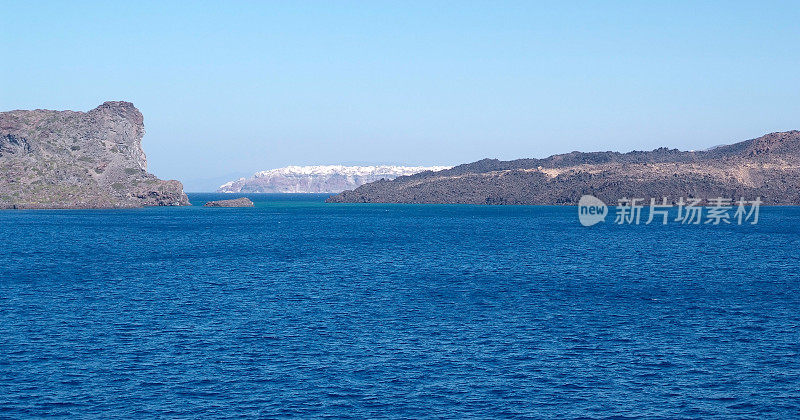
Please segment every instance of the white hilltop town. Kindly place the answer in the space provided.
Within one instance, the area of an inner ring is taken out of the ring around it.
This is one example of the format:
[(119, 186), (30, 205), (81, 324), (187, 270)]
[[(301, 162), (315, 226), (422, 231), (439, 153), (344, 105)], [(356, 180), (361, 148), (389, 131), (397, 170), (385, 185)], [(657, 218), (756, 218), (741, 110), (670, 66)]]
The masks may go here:
[(220, 186), (217, 191), (225, 193), (337, 193), (355, 188), (361, 185), (383, 179), (391, 180), (401, 176), (405, 176), (427, 171), (439, 171), (451, 168), (450, 166), (404, 166), (386, 165), (364, 166), (322, 165), (313, 166), (290, 166), (258, 172), (251, 177), (228, 182)]

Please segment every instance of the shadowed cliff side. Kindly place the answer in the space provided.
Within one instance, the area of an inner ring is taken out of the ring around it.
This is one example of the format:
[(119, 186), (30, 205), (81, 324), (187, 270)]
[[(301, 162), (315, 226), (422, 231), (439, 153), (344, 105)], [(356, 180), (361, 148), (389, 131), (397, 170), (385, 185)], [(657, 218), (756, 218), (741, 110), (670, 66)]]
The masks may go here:
[(38, 110), (19, 110), (0, 113), (0, 208), (125, 208), (147, 206), (190, 205), (180, 182), (161, 180), (146, 171), (146, 158), (141, 146), (144, 129), (142, 114), (130, 102), (107, 102), (88, 112)]
[(651, 151), (572, 153), (556, 155), (543, 159), (524, 159), (509, 161), (487, 159), (434, 173), (428, 172), (397, 178), (391, 181), (377, 181), (329, 198), (328, 203), (441, 203), (574, 205), (583, 194), (591, 194), (612, 205), (622, 198), (654, 198), (667, 197), (676, 201), (679, 197), (751, 199), (759, 196), (767, 204), (800, 204), (800, 130), (770, 134), (754, 139), (705, 151), (684, 151), (662, 148)]

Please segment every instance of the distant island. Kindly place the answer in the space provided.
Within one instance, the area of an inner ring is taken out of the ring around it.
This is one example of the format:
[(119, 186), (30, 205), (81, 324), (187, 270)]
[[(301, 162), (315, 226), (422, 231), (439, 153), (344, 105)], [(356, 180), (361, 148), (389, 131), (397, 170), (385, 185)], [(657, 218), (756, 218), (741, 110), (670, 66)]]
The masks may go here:
[(140, 142), (144, 134), (143, 115), (129, 102), (107, 102), (88, 112), (38, 110), (19, 110), (0, 113), (0, 208), (36, 209), (109, 208), (126, 208), (148, 206), (177, 206), (190, 205), (181, 183), (177, 181), (164, 181), (147, 172), (147, 161)]
[(358, 166), (322, 165), (320, 166), (290, 166), (282, 168), (258, 172), (249, 178), (242, 178), (227, 183), (219, 187), (218, 192), (229, 193), (336, 193), (346, 190), (355, 188), (367, 183), (383, 179), (390, 180), (399, 177), (429, 171), (433, 172), (451, 168), (446, 166), (417, 167), (384, 165), (378, 166)]
[(758, 138), (702, 151), (684, 151), (662, 148), (651, 151), (572, 153), (556, 155), (542, 159), (522, 159), (510, 161), (486, 159), (437, 172), (427, 172), (369, 183), (329, 198), (331, 203), (442, 203), (575, 205), (583, 194), (591, 194), (610, 204), (614, 204), (621, 198), (667, 198), (692, 197), (707, 199), (718, 197), (753, 199), (760, 196), (765, 204), (800, 204), (800, 130), (767, 134)]

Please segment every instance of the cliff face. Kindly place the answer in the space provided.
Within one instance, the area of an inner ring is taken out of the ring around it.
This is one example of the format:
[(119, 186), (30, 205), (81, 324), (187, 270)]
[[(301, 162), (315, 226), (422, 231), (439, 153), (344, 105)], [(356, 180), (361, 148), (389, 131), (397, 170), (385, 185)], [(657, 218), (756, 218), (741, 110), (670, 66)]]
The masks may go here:
[(329, 198), (329, 202), (420, 203), (509, 204), (575, 204), (583, 194), (591, 194), (610, 204), (615, 204), (621, 198), (669, 198), (676, 201), (679, 197), (753, 199), (760, 196), (766, 204), (800, 204), (800, 130), (768, 134), (759, 138), (698, 152), (662, 148), (647, 152), (636, 151), (628, 153), (606, 152), (587, 153), (575, 152), (538, 159), (524, 159), (509, 161), (486, 159), (439, 172), (400, 177), (392, 181), (377, 181)]
[(425, 171), (436, 171), (450, 168), (445, 166), (425, 167), (391, 166), (357, 166), (323, 165), (321, 166), (292, 166), (259, 172), (250, 178), (244, 178), (226, 183), (219, 188), (217, 192), (236, 193), (333, 193), (355, 188), (366, 183), (384, 179), (393, 179), (399, 176), (410, 175)]
[(146, 158), (141, 145), (144, 129), (142, 114), (130, 102), (107, 102), (88, 112), (38, 110), (26, 111), (20, 110), (0, 113), (0, 208), (120, 208), (171, 205), (190, 205), (180, 182), (160, 180), (146, 171)]

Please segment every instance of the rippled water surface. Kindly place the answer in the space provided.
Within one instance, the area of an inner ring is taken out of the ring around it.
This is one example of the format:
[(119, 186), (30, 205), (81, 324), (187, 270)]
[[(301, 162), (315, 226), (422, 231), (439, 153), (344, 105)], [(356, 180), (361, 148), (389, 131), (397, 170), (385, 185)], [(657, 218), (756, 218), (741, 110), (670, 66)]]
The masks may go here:
[[(765, 208), (757, 226), (579, 226), (575, 207), (360, 205), (325, 205), (323, 196), (253, 196), (257, 208), (159, 208), (111, 211), (2, 211), (0, 221), (0, 417), (55, 416), (88, 417), (397, 417), (719, 417), (786, 418), (800, 415), (800, 208)], [(195, 205), (218, 196), (191, 195)]]

